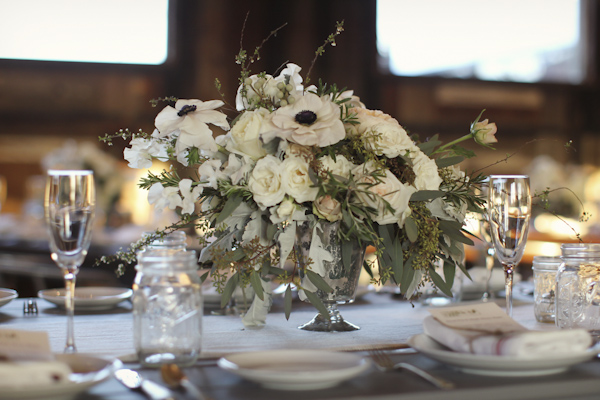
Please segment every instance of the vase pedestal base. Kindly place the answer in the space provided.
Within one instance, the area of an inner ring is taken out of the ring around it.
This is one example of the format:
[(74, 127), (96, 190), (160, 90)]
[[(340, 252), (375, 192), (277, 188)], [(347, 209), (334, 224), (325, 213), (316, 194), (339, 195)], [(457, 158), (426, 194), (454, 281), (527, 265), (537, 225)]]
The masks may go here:
[(325, 317), (320, 313), (315, 316), (312, 320), (298, 327), (300, 329), (309, 331), (332, 332), (342, 332), (359, 330), (361, 328), (344, 320), (334, 303), (333, 306), (326, 305), (329, 312), (329, 318)]

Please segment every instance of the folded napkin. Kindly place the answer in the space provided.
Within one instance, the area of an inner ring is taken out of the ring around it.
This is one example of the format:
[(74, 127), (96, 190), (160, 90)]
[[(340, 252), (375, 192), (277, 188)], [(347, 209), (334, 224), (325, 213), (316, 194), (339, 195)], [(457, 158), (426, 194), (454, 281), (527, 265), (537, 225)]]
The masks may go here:
[(556, 357), (556, 356), (582, 353), (592, 345), (591, 335), (583, 329), (548, 331), (536, 331), (524, 330), (496, 335), (479, 331), (451, 328), (441, 323), (432, 316), (424, 318), (423, 326), (425, 334), (442, 344), (455, 351), (483, 355), (496, 355), (535, 359)]

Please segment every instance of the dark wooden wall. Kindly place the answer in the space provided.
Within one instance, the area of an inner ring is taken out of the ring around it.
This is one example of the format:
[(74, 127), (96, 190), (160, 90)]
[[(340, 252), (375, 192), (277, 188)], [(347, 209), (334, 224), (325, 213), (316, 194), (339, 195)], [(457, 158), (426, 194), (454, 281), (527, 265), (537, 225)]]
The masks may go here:
[[(381, 109), (394, 116), (411, 131), (426, 136), (439, 132), (444, 140), (450, 140), (467, 132), (469, 123), (483, 108), (487, 109), (485, 116), (498, 123), (500, 143), (496, 152), (484, 151), (474, 167), (490, 164), (513, 150), (521, 151), (510, 162), (497, 165), (489, 170), (517, 170), (527, 164), (533, 155), (548, 153), (563, 161), (599, 164), (597, 153), (600, 147), (600, 92), (597, 79), (590, 80), (585, 86), (520, 84), (425, 78), (404, 78), (392, 77), (379, 70), (375, 41), (375, 0), (265, 0), (257, 1), (221, 0), (172, 0), (172, 54), (165, 66), (145, 67), (67, 63), (24, 62), (0, 60), (0, 173), (9, 179), (9, 196), (16, 205), (25, 193), (24, 182), (27, 176), (41, 172), (39, 160), (48, 150), (58, 146), (67, 138), (95, 141), (98, 136), (123, 128), (151, 130), (157, 109), (150, 107), (149, 99), (167, 96), (208, 100), (220, 97), (214, 86), (214, 78), (220, 78), (227, 101), (232, 105), (238, 84), (239, 68), (233, 60), (240, 48), (241, 29), (246, 20), (242, 44), (250, 53), (271, 31), (284, 24), (288, 24), (264, 45), (260, 59), (253, 67), (253, 72), (266, 71), (273, 74), (286, 61), (298, 64), (307, 72), (314, 56), (314, 51), (334, 29), (336, 21), (345, 20), (345, 32), (337, 39), (337, 45), (318, 58), (311, 75), (312, 83), (319, 79), (352, 89), (372, 108)], [(600, 8), (591, 0), (587, 12), (596, 20)], [(600, 35), (598, 24), (593, 23), (589, 28), (591, 36), (597, 39)], [(597, 58), (591, 58), (593, 77), (599, 77)], [(105, 149), (121, 158), (122, 146)], [(572, 139), (574, 151), (565, 152), (562, 145)], [(593, 51), (597, 56), (599, 40), (594, 40)]]

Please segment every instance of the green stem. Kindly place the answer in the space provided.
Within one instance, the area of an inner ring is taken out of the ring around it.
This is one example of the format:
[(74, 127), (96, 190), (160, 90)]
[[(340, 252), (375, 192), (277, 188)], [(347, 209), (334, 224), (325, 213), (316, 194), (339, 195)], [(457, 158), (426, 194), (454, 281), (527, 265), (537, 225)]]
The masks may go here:
[(473, 133), (469, 133), (465, 135), (446, 144), (441, 146), (432, 153), (432, 155), (438, 153), (439, 153), (452, 146), (456, 144), (471, 138), (473, 137)]

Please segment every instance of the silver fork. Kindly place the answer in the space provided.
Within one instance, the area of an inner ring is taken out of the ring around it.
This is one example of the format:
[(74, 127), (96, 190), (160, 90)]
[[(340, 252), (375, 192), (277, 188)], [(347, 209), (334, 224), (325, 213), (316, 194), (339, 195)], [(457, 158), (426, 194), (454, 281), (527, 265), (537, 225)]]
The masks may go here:
[(375, 363), (376, 367), (383, 372), (389, 372), (401, 369), (409, 371), (413, 373), (441, 389), (451, 389), (455, 387), (453, 383), (434, 376), (427, 372), (411, 364), (402, 362), (398, 363), (394, 363), (388, 355), (382, 351), (378, 350), (368, 352)]

